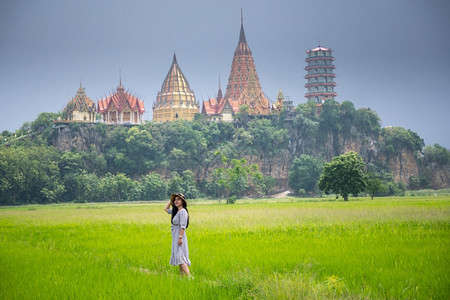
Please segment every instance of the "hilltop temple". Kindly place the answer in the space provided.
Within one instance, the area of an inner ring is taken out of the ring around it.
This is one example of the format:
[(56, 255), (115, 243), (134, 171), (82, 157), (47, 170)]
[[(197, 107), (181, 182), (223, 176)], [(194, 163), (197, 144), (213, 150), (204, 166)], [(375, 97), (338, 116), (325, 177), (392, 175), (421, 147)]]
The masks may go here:
[(268, 115), (271, 111), (271, 106), (269, 101), (262, 92), (251, 51), (246, 40), (243, 24), (243, 20), (241, 15), (241, 24), (239, 40), (234, 55), (225, 95), (223, 98), (220, 83), (218, 93), (216, 99), (211, 99), (203, 102), (202, 111), (210, 120), (216, 121), (232, 121), (234, 116), (239, 110), (240, 106), (245, 105), (249, 107), (248, 115)]
[(158, 92), (156, 101), (153, 105), (153, 121), (160, 122), (174, 121), (179, 119), (188, 120), (192, 120), (195, 114), (199, 112), (199, 106), (196, 100), (194, 93), (191, 89), (187, 80), (178, 64), (176, 56), (174, 53), (173, 61), (168, 73), (165, 78), (160, 91)]
[(75, 97), (70, 100), (67, 105), (62, 111), (67, 114), (67, 121), (78, 122), (95, 122), (95, 115), (97, 110), (95, 103), (91, 99), (87, 97), (85, 90), (80, 84), (80, 86)]
[(144, 102), (124, 89), (120, 79), (120, 83), (116, 90), (116, 92), (105, 98), (98, 101), (98, 112), (102, 114), (103, 118), (103, 122), (110, 124), (116, 124), (114, 123), (125, 124), (139, 124), (143, 123), (143, 115), (145, 111), (144, 106)]

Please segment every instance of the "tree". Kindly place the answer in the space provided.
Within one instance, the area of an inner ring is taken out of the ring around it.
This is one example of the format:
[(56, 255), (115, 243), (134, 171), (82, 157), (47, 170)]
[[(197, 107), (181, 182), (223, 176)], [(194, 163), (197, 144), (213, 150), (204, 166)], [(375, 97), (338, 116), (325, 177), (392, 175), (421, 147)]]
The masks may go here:
[(235, 159), (231, 160), (231, 169), (229, 169), (229, 181), (230, 191), (232, 195), (240, 196), (248, 187), (248, 168), (244, 165), (248, 162), (243, 158), (239, 160)]
[(185, 170), (182, 174), (182, 190), (184, 191), (184, 195), (188, 198), (190, 199), (194, 199), (198, 197), (200, 195), (199, 194), (193, 172), (189, 170)]
[(142, 196), (144, 200), (160, 200), (166, 198), (167, 190), (167, 183), (162, 179), (160, 175), (155, 172), (151, 172), (151, 173), (146, 175), (142, 177)]
[(253, 143), (252, 148), (259, 153), (263, 153), (269, 157), (270, 157), (284, 149), (287, 145), (289, 139), (288, 137), (288, 133), (286, 129), (278, 129), (272, 125), (271, 121), (266, 119), (258, 119), (249, 123), (249, 129), (248, 131), (253, 138)]
[(371, 195), (371, 199), (373, 199), (374, 195), (379, 192), (384, 192), (386, 189), (386, 187), (382, 179), (376, 177), (375, 174), (371, 173), (369, 173), (366, 180), (367, 184), (367, 186), (366, 191)]
[(322, 161), (306, 154), (303, 154), (299, 157), (294, 159), (289, 172), (289, 185), (295, 193), (299, 193), (299, 190), (302, 189), (308, 192), (315, 192), (319, 178), (322, 171), (323, 165)]
[(333, 158), (332, 162), (325, 163), (324, 168), (319, 181), (319, 188), (327, 194), (331, 191), (332, 193), (339, 194), (344, 198), (344, 201), (348, 201), (349, 194), (357, 195), (360, 192), (364, 191), (367, 186), (364, 170), (365, 168), (365, 164), (361, 157), (354, 151)]
[(423, 140), (414, 132), (410, 130), (407, 130), (401, 127), (389, 127), (387, 128), (383, 128), (382, 132), (383, 144), (382, 142), (383, 147), (382, 148), (387, 156), (391, 156), (396, 153), (400, 153), (402, 149), (406, 149), (412, 151), (421, 151), (424, 144)]
[(361, 132), (367, 135), (373, 135), (378, 136), (381, 130), (381, 121), (379, 117), (376, 112), (373, 111), (369, 108), (361, 108), (357, 110), (356, 115), (356, 128)]

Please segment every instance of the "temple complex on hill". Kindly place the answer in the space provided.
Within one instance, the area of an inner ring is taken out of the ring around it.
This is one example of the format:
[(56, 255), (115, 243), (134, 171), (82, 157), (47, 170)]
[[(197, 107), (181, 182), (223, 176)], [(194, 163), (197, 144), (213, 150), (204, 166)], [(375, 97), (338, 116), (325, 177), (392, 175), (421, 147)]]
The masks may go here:
[(246, 40), (243, 24), (243, 20), (241, 15), (241, 24), (239, 41), (234, 54), (226, 91), (225, 96), (222, 98), (222, 92), (219, 84), (219, 91), (216, 99), (211, 99), (203, 102), (202, 111), (209, 119), (213, 120), (232, 121), (234, 116), (239, 110), (240, 106), (245, 105), (249, 107), (248, 115), (267, 115), (271, 113), (271, 104), (262, 91), (252, 54)]
[(95, 122), (96, 118), (95, 117), (97, 109), (95, 103), (91, 99), (87, 97), (85, 91), (80, 82), (80, 86), (75, 97), (70, 100), (67, 105), (63, 110), (67, 117), (67, 121), (78, 122)]
[(308, 72), (304, 79), (307, 79), (307, 83), (305, 86), (307, 89), (305, 96), (309, 101), (313, 101), (320, 105), (326, 100), (331, 98), (333, 101), (337, 94), (334, 90), (335, 84), (334, 79), (335, 75), (334, 71), (335, 67), (333, 64), (334, 59), (332, 55), (332, 51), (333, 50), (319, 46), (306, 52), (308, 56), (306, 59), (307, 65), (304, 69)]
[(98, 101), (98, 112), (102, 114), (103, 118), (103, 122), (110, 124), (118, 123), (121, 124), (141, 124), (143, 121), (143, 115), (145, 111), (144, 106), (144, 102), (124, 89), (120, 79), (120, 83), (116, 90), (116, 92), (105, 98)]
[(188, 120), (192, 120), (195, 114), (199, 112), (199, 106), (193, 91), (192, 91), (186, 78), (178, 65), (176, 56), (174, 53), (173, 61), (168, 73), (165, 78), (160, 91), (158, 92), (156, 101), (153, 105), (153, 120), (157, 122), (161, 122), (174, 121), (179, 119)]

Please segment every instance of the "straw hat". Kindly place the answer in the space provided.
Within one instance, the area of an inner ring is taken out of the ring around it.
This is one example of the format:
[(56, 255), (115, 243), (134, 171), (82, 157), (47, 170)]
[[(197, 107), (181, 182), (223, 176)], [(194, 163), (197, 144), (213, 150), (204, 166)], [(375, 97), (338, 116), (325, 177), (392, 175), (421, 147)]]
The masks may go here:
[(180, 197), (186, 206), (187, 206), (187, 204), (186, 199), (184, 195), (180, 193), (174, 193), (176, 194), (171, 194), (171, 201), (172, 205), (174, 202), (174, 200), (176, 196)]

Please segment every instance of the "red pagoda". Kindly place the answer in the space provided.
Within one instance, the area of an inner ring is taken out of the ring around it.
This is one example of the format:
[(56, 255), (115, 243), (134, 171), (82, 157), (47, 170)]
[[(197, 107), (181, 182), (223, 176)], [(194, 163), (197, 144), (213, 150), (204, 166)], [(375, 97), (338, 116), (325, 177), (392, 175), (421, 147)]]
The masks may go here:
[(211, 99), (203, 102), (202, 113), (206, 114), (208, 118), (215, 120), (232, 121), (235, 113), (239, 112), (240, 106), (245, 105), (249, 106), (249, 115), (268, 115), (271, 111), (271, 106), (269, 101), (262, 92), (251, 51), (247, 43), (244, 30), (242, 15), (241, 16), (241, 24), (239, 40), (234, 55), (225, 95), (222, 99), (222, 92), (219, 85), (219, 89), (217, 99)]

